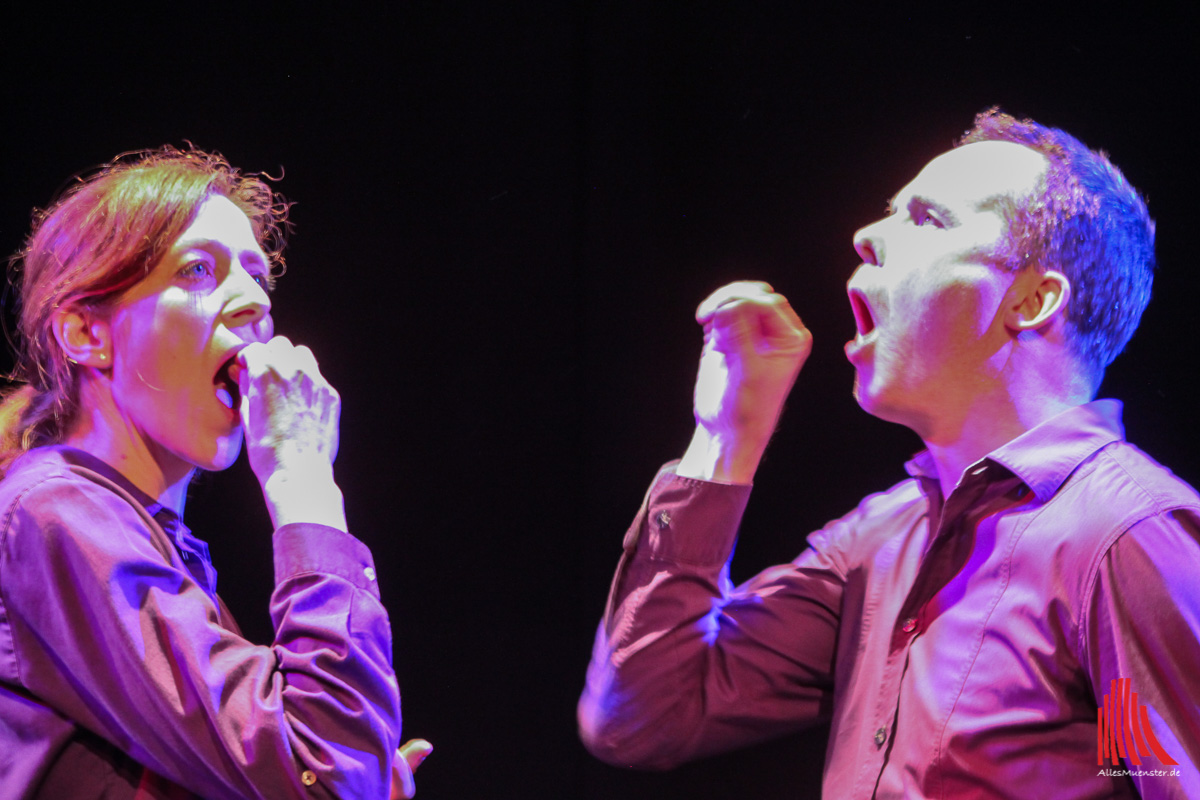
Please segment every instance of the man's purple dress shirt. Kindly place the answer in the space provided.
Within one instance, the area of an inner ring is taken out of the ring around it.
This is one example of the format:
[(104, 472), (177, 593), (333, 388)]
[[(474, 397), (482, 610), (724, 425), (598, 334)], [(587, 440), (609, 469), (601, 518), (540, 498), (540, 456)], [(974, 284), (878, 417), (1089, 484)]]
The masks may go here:
[(0, 798), (256, 798), (384, 798), (389, 791), (391, 762), (400, 737), (399, 691), (391, 665), (391, 635), (368, 548), (346, 533), (310, 523), (285, 525), (274, 533), (275, 587), (270, 609), (276, 636), (271, 647), (247, 642), (215, 592), (215, 575), (205, 547), (177, 518), (99, 460), (70, 448), (46, 447), (21, 456), (0, 482)]
[[(968, 469), (945, 503), (927, 452), (908, 464), (912, 477), (809, 536), (809, 548), (790, 564), (769, 569), (736, 589), (729, 584), (727, 565), (750, 488), (677, 477), (669, 468), (660, 473), (629, 532), (578, 710), (582, 736), (593, 753), (614, 764), (660, 768), (828, 720), (832, 725), (822, 784), (826, 798), (1027, 798), (1200, 797), (1200, 500), (1195, 491), (1123, 439), (1117, 402), (1097, 401), (1066, 412), (1008, 443)], [(1129, 680), (1159, 745), (1179, 765), (1166, 767), (1151, 753), (1140, 765), (1103, 760), (1097, 715), (1118, 678)]]

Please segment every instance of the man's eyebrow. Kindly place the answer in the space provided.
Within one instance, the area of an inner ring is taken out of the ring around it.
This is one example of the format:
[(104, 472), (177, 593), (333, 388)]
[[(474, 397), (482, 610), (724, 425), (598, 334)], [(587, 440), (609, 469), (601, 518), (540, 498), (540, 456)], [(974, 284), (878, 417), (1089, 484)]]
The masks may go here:
[(1013, 198), (1011, 194), (1002, 192), (990, 196), (977, 205), (977, 210), (982, 211), (1005, 211), (1017, 205), (1017, 201)]

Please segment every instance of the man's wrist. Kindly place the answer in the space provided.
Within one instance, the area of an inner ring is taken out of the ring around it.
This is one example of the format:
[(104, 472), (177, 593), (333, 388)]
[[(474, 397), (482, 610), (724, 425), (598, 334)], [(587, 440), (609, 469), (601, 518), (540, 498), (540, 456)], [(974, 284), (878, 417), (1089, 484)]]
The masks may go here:
[(735, 484), (749, 484), (753, 482), (753, 478), (766, 446), (766, 442), (751, 444), (737, 438), (714, 434), (698, 424), (688, 448), (675, 470), (678, 476)]

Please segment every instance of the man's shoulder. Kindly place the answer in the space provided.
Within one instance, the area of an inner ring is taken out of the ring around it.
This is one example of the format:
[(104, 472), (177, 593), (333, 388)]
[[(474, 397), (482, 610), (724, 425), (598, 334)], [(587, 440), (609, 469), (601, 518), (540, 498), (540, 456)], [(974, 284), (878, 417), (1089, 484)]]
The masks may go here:
[(1128, 441), (1118, 440), (1102, 448), (1066, 482), (1058, 494), (1077, 493), (1079, 499), (1122, 516), (1161, 514), (1184, 508), (1200, 509), (1200, 493), (1168, 468)]
[(1135, 446), (1122, 439), (1109, 443), (1076, 469), (1047, 502), (1038, 505), (1021, 540), (1039, 553), (1054, 552), (1056, 557), (1046, 563), (1061, 572), (1070, 571), (1083, 580), (1091, 580), (1104, 557), (1116, 543), (1131, 536), (1141, 538), (1161, 533), (1181, 532), (1180, 519), (1200, 519), (1200, 497), (1194, 488)]

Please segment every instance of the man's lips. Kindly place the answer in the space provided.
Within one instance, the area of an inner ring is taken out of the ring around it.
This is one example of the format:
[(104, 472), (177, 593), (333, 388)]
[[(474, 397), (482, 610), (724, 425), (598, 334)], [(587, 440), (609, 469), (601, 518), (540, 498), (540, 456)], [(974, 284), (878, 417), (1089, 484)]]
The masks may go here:
[(849, 289), (848, 294), (855, 320), (856, 330), (854, 338), (848, 341), (845, 346), (845, 352), (848, 359), (857, 366), (861, 365), (873, 348), (879, 330), (875, 314), (867, 295), (861, 289)]

